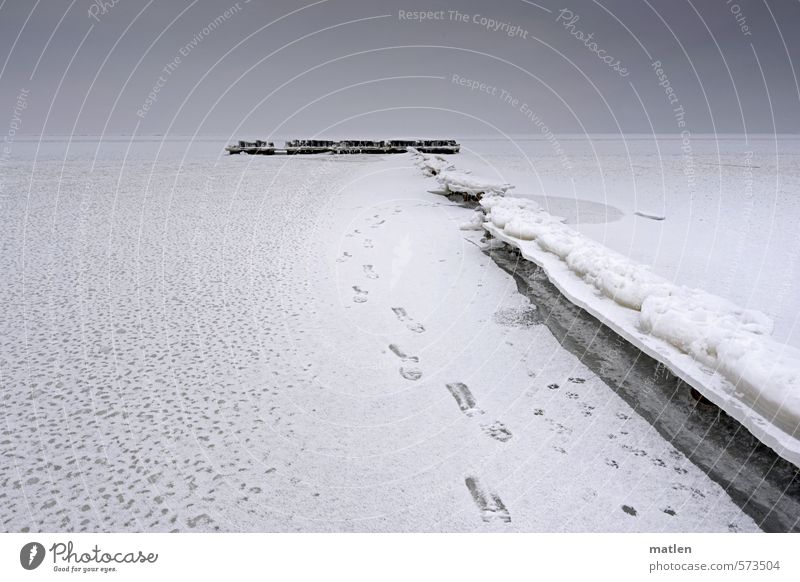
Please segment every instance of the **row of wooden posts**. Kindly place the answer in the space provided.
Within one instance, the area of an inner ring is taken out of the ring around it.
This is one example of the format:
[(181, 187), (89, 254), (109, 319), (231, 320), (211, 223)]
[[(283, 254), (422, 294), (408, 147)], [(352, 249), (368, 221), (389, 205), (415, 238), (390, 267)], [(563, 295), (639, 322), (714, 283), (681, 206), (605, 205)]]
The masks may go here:
[(412, 149), (425, 153), (453, 154), (460, 152), (460, 145), (454, 140), (384, 140), (380, 141), (364, 140), (344, 140), (340, 141), (320, 140), (292, 140), (285, 142), (284, 148), (276, 148), (273, 142), (258, 140), (251, 142), (241, 140), (234, 144), (230, 145), (225, 148), (230, 154), (273, 155), (288, 155), (330, 153), (337, 154), (381, 154), (404, 153)]

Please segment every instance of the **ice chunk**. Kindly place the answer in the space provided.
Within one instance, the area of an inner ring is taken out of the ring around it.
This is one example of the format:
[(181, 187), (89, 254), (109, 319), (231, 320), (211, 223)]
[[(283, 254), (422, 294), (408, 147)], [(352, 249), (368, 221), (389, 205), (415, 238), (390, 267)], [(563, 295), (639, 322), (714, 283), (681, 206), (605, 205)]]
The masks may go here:
[(460, 225), (460, 230), (483, 230), (483, 224), (485, 216), (482, 211), (476, 211), (473, 215), (470, 220)]
[(478, 198), (485, 194), (503, 195), (514, 186), (507, 183), (495, 182), (468, 174), (463, 172), (448, 170), (440, 172), (437, 176), (437, 179), (448, 192), (452, 193), (461, 194), (473, 198)]
[(701, 290), (678, 286), (651, 272), (649, 268), (605, 247), (573, 230), (529, 200), (493, 195), (480, 200), (490, 222), (509, 236), (526, 241), (535, 241), (540, 248), (559, 257), (573, 273), (618, 304), (639, 312), (639, 325), (641, 330), (663, 340), (724, 376), (737, 388), (738, 397), (765, 417), (780, 425), (792, 435), (800, 428), (800, 351), (776, 342), (769, 337), (773, 329), (773, 321), (760, 311), (742, 308), (725, 299)]

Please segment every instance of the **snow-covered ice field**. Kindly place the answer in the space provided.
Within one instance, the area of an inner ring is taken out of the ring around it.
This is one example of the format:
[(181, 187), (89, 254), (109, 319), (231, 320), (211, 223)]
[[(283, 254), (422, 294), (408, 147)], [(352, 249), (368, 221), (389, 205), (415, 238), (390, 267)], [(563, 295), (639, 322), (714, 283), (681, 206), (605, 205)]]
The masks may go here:
[[(2, 430), (0, 445), (0, 521), (4, 531), (744, 531), (797, 528), (798, 482), (781, 461), (730, 423), (715, 424), (667, 408), (687, 409), (688, 393), (664, 398), (656, 375), (639, 403), (629, 379), (649, 376), (626, 345), (595, 354), (595, 337), (614, 338), (551, 291), (525, 287), (502, 254), (493, 259), (481, 250), (481, 233), (458, 230), (472, 212), (429, 190), (436, 182), (422, 175), (408, 156), (220, 157), (220, 142), (136, 141), (97, 142), (86, 138), (65, 153), (64, 141), (19, 143), (4, 170), (6, 185), (0, 216), (0, 375)], [(618, 173), (614, 188), (599, 192), (587, 166), (578, 199), (562, 189), (551, 201), (570, 222), (613, 247), (626, 241), (638, 261), (655, 255), (657, 269), (704, 287), (701, 252), (677, 262), (674, 247), (658, 252), (647, 246), (683, 219), (683, 228), (693, 229), (702, 208), (686, 211), (678, 199), (659, 209), (653, 192), (635, 210), (667, 215), (662, 222), (633, 215), (621, 160), (612, 152), (602, 166)], [(758, 278), (729, 263), (731, 293), (770, 304), (786, 339), (794, 340), (785, 316), (798, 279), (782, 272), (770, 254)], [(774, 236), (759, 247), (766, 254), (781, 239), (787, 271), (798, 244), (785, 233), (792, 198), (783, 184)], [(525, 195), (524, 168), (512, 154), (496, 152), (485, 159)], [(748, 219), (729, 211), (722, 236), (735, 237), (737, 220), (754, 220), (767, 210), (754, 203)], [(788, 289), (783, 300), (764, 300), (756, 283), (774, 275), (774, 289)], [(559, 179), (544, 153), (535, 163), (553, 184)], [(465, 163), (494, 145), (466, 142)], [(649, 180), (650, 153), (634, 158), (644, 169), (641, 181)], [(736, 240), (745, 247), (764, 229), (752, 229)]]
[(800, 238), (797, 234), (800, 217), (800, 139), (795, 136), (741, 135), (693, 135), (687, 142), (679, 136), (596, 136), (558, 136), (555, 142), (530, 138), (464, 140), (459, 166), (515, 184), (512, 195), (530, 198), (580, 232), (639, 263), (651, 266), (654, 272), (675, 283), (703, 289), (745, 308), (761, 310), (775, 321), (774, 339), (800, 348)]

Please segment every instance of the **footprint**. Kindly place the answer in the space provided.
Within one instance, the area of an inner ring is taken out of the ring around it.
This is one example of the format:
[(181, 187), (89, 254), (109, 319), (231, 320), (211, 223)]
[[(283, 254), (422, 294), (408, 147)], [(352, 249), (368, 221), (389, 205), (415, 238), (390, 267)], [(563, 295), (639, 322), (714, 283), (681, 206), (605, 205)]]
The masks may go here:
[(366, 248), (373, 248), (374, 245), (372, 239), (367, 238), (367, 239), (364, 240), (363, 245)]
[(479, 509), (481, 517), (484, 522), (499, 521), (506, 523), (511, 523), (511, 518), (509, 512), (502, 501), (497, 494), (491, 492), (484, 487), (476, 477), (466, 477), (465, 483), (472, 497), (475, 504)]
[(576, 377), (570, 377), (569, 376), (568, 381), (577, 384), (581, 384), (585, 383), (586, 380), (584, 378)]
[(419, 380), (422, 376), (422, 371), (417, 368), (409, 367), (405, 366), (401, 366), (399, 370), (401, 376), (406, 379), (412, 381)]
[(353, 256), (351, 254), (347, 252), (343, 252), (342, 256), (336, 259), (341, 264)]
[(374, 223), (372, 226), (371, 224), (371, 228), (377, 228), (386, 222), (385, 220), (379, 220), (381, 221)]
[(368, 291), (363, 290), (357, 286), (352, 286), (355, 293), (353, 297), (353, 301), (357, 303), (363, 303), (367, 301)]
[(368, 265), (363, 265), (364, 272), (367, 277), (371, 279), (378, 279), (379, 275), (373, 271), (373, 265), (366, 264)]
[(404, 307), (392, 307), (393, 311), (399, 320), (407, 325), (408, 329), (415, 333), (422, 333), (425, 331), (425, 327), (408, 316), (408, 315)]
[(481, 427), (482, 431), (489, 437), (501, 442), (506, 442), (512, 438), (512, 434), (506, 426), (501, 421), (496, 421), (490, 425), (483, 424)]
[[(414, 366), (404, 365), (400, 367), (399, 372), (402, 377), (408, 380), (415, 381), (421, 378), (423, 374), (421, 370)], [(395, 344), (390, 344), (389, 349), (399, 358), (405, 363), (418, 363), (420, 359), (416, 356), (410, 356), (405, 353)]]
[(395, 344), (390, 344), (389, 349), (398, 357), (403, 361), (406, 362), (408, 361), (418, 363), (420, 359), (416, 356), (410, 356), (406, 354)]
[(448, 389), (458, 405), (460, 410), (468, 416), (471, 416), (480, 411), (476, 407), (476, 402), (468, 386), (460, 382), (454, 383), (446, 384), (447, 389)]

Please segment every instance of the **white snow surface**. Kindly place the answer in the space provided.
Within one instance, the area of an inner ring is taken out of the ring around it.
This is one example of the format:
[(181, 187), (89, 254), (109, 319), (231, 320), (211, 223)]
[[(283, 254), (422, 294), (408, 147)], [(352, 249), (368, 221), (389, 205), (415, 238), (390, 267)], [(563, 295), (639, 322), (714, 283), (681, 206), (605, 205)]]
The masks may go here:
[(796, 236), (800, 213), (800, 137), (785, 135), (693, 135), (688, 150), (679, 135), (563, 135), (554, 141), (534, 136), (480, 137), (462, 140), (462, 153), (452, 157), (460, 169), (514, 184), (513, 196), (534, 200), (550, 214), (562, 216), (570, 227), (607, 248), (650, 268), (653, 273), (675, 284), (704, 290), (742, 307), (763, 312), (774, 321), (773, 339), (800, 349), (800, 237)]
[(487, 220), (510, 236), (524, 241), (535, 241), (541, 248), (563, 260), (570, 270), (609, 299), (623, 306), (640, 312), (639, 325), (642, 330), (666, 341), (703, 364), (720, 372), (737, 388), (741, 399), (750, 404), (757, 402), (762, 416), (790, 429), (800, 428), (800, 351), (775, 341), (769, 335), (774, 327), (771, 319), (757, 310), (744, 309), (727, 300), (704, 291), (674, 284), (652, 273), (649, 268), (605, 247), (572, 229), (530, 200), (494, 196), (481, 199), (481, 205), (488, 211)]
[[(16, 143), (1, 205), (0, 352), (3, 438), (0, 447), (0, 522), (4, 531), (694, 531), (758, 531), (758, 525), (712, 480), (543, 326), (523, 324), (535, 307), (517, 292), (516, 282), (477, 248), (480, 233), (456, 230), (471, 213), (428, 191), (431, 181), (409, 167), (408, 156), (246, 156), (218, 157), (223, 139), (190, 145), (154, 138), (133, 143), (86, 140), (78, 143)], [(466, 480), (488, 498), (503, 501), (481, 509)], [(454, 395), (468, 390), (475, 404), (462, 409)]]

